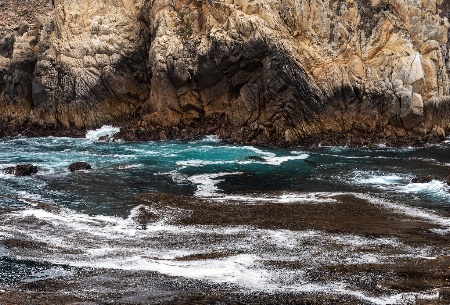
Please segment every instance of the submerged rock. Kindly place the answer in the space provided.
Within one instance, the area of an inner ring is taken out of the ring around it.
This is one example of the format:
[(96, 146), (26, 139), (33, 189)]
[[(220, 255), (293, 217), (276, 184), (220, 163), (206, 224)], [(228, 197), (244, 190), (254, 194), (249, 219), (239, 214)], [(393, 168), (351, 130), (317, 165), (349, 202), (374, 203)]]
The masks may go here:
[(317, 163), (316, 162), (305, 159), (303, 161), (308, 164), (313, 165), (311, 166), (317, 167)]
[(31, 164), (25, 164), (23, 165), (17, 165), (13, 167), (7, 167), (4, 171), (5, 174), (9, 174), (19, 176), (28, 176), (34, 174), (38, 172), (38, 167)]
[(74, 172), (80, 170), (87, 170), (92, 169), (91, 165), (89, 163), (85, 162), (74, 162), (76, 163), (72, 163), (68, 168), (71, 172)]
[(267, 160), (263, 157), (257, 156), (248, 156), (246, 159), (257, 162), (264, 162)]

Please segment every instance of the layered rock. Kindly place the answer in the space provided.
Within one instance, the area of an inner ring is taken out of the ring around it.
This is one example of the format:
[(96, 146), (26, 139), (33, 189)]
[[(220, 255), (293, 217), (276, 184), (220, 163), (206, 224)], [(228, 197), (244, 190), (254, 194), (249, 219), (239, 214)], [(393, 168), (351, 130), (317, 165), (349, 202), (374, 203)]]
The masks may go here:
[(152, 135), (162, 138), (188, 133), (189, 128), (197, 128), (197, 133), (212, 132), (237, 140), (286, 145), (338, 134), (367, 137), (392, 138), (410, 136), (418, 139), (443, 138), (450, 130), (450, 121), (448, 24), (449, 5), (441, 0), (222, 0), (93, 0), (55, 0), (54, 8), (46, 18), (5, 34), (0, 38), (0, 120), (18, 125), (30, 124), (58, 129), (89, 128), (113, 122), (122, 124), (131, 136)]

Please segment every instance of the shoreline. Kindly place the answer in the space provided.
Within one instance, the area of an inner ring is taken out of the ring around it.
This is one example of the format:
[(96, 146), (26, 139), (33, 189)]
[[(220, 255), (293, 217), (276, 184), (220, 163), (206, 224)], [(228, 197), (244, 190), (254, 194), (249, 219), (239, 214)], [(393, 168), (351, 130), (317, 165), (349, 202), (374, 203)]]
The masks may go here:
[[(162, 127), (151, 129), (146, 129), (132, 125), (118, 122), (118, 124), (110, 123), (105, 124), (119, 127), (121, 131), (113, 136), (112, 141), (140, 142), (151, 141), (164, 141), (168, 140), (181, 141), (189, 141), (213, 134), (226, 143), (235, 144), (245, 144), (276, 148), (282, 148), (305, 147), (310, 148), (320, 146), (339, 146), (362, 147), (376, 148), (380, 145), (393, 148), (416, 147), (425, 147), (429, 145), (442, 143), (447, 138), (431, 135), (431, 134), (424, 137), (410, 136), (386, 136), (382, 134), (353, 132), (329, 132), (317, 135), (306, 136), (305, 138), (289, 143), (282, 140), (276, 141), (263, 141), (256, 139), (252, 139), (251, 132), (244, 129), (237, 131), (233, 130), (229, 127), (215, 125), (210, 122), (200, 122), (194, 126), (174, 127)], [(12, 137), (23, 136), (32, 138), (35, 137), (46, 137), (50, 136), (61, 137), (84, 138), (89, 129), (41, 127), (33, 125), (17, 126), (13, 126), (3, 125), (0, 129), (0, 137)]]

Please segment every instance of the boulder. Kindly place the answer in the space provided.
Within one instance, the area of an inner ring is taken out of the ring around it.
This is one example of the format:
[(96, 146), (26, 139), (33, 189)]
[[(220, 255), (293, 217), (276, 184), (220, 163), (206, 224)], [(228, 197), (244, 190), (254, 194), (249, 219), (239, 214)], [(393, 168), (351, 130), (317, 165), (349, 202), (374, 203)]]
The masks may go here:
[(72, 163), (68, 168), (71, 172), (74, 172), (80, 170), (88, 170), (92, 168), (91, 165), (86, 162), (74, 162), (76, 163)]
[(18, 165), (4, 169), (4, 173), (7, 174), (9, 174), (17, 176), (28, 176), (37, 173), (38, 169), (37, 166), (35, 166), (31, 164), (25, 164), (23, 165)]
[(431, 175), (426, 175), (428, 176), (417, 176), (414, 178), (413, 178), (411, 182), (414, 183), (428, 183), (435, 179), (435, 177)]

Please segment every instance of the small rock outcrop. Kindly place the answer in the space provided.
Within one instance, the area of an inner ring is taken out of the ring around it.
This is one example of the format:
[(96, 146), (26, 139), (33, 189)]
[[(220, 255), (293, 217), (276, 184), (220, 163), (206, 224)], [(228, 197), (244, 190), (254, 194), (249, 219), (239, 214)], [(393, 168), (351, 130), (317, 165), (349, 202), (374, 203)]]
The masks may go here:
[(259, 156), (249, 156), (245, 159), (252, 161), (259, 162), (264, 162), (267, 160), (263, 157)]
[(38, 167), (31, 164), (25, 164), (23, 165), (17, 165), (13, 167), (8, 167), (2, 171), (6, 174), (8, 174), (18, 176), (29, 176), (38, 172)]
[(71, 172), (73, 172), (81, 170), (87, 170), (92, 169), (91, 165), (89, 163), (85, 162), (76, 162), (71, 164), (70, 164), (68, 168)]
[(435, 179), (436, 178), (432, 175), (428, 175), (426, 176), (418, 176), (414, 177), (411, 181), (413, 183), (428, 183)]

